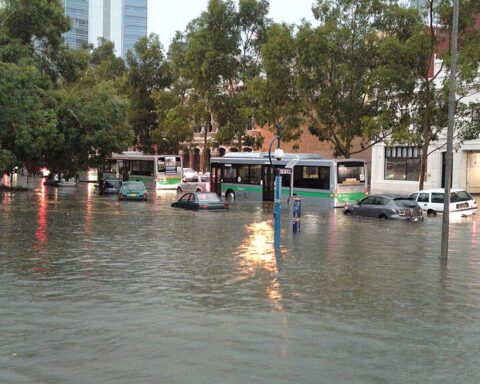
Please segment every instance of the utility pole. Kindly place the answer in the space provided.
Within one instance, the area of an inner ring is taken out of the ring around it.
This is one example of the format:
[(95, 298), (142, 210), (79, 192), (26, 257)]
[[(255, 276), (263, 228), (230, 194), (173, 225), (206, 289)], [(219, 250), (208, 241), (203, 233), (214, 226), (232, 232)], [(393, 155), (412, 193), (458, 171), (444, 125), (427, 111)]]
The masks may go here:
[(453, 29), (451, 37), (452, 41), (451, 50), (452, 64), (450, 76), (449, 92), (448, 111), (447, 149), (446, 156), (445, 179), (444, 209), (443, 214), (441, 248), (441, 260), (445, 262), (448, 260), (449, 221), (450, 197), (452, 178), (453, 156), (453, 136), (455, 112), (456, 77), (457, 52), (458, 36), (459, 1), (460, 0), (454, 0), (453, 19)]

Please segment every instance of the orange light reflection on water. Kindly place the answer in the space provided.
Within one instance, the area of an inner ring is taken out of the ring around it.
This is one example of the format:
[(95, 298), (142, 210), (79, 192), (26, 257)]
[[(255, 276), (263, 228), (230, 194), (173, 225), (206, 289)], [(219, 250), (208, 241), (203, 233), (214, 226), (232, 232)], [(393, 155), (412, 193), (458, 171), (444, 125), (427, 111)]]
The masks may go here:
[(34, 249), (43, 254), (45, 251), (48, 242), (47, 225), (47, 201), (46, 188), (43, 184), (40, 186), (38, 207), (37, 224), (35, 230), (34, 236), (35, 242)]
[(258, 223), (252, 223), (245, 226), (247, 235), (243, 242), (238, 249), (238, 253), (241, 258), (240, 265), (244, 274), (242, 280), (246, 280), (253, 276), (257, 271), (261, 270), (266, 271), (272, 275), (271, 284), (265, 287), (265, 297), (274, 307), (278, 311), (283, 311), (282, 300), (282, 296), (280, 283), (277, 277), (278, 273), (278, 267), (273, 242), (274, 235), (273, 230), (273, 225), (271, 221), (266, 221)]

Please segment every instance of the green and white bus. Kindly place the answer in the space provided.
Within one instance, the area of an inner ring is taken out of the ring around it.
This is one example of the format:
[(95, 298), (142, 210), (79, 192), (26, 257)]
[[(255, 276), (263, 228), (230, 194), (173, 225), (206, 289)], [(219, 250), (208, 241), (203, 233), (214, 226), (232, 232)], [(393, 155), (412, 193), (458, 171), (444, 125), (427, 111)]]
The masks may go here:
[(99, 168), (99, 178), (103, 178), (104, 180), (113, 179), (140, 181), (144, 182), (147, 188), (154, 188), (158, 190), (169, 189), (175, 190), (181, 181), (183, 171), (182, 160), (180, 156), (176, 155), (145, 155), (141, 152), (124, 152), (120, 154), (114, 154), (103, 164)]
[[(294, 194), (302, 197), (302, 201), (309, 205), (314, 205), (332, 207), (341, 207), (350, 202), (359, 200), (367, 195), (368, 190), (366, 161), (355, 159), (328, 159), (316, 154), (286, 154), (280, 161), (273, 160), (273, 165), (278, 168), (288, 168), (281, 173), (292, 173), (282, 176), (282, 200), (286, 200)], [(251, 152), (245, 153), (233, 152), (221, 157), (215, 157), (210, 160), (210, 170), (211, 190), (228, 199), (237, 199), (274, 201), (274, 187), (275, 173), (270, 163), (268, 153), (262, 152)]]

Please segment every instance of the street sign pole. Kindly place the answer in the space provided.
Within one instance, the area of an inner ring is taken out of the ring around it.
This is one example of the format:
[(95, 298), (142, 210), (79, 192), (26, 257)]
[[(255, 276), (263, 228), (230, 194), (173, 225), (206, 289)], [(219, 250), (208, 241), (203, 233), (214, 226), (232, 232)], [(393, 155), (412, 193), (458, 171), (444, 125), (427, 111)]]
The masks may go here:
[(276, 172), (275, 179), (275, 183), (274, 206), (274, 248), (276, 249), (280, 247), (281, 220), (281, 195), (282, 177), (279, 172)]

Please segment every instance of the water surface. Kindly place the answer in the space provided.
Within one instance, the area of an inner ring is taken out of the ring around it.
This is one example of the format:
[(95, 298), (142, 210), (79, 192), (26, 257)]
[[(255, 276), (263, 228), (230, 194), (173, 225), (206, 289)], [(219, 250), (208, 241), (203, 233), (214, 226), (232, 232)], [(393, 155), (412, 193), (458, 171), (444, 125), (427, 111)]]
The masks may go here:
[(170, 208), (177, 194), (162, 191), (145, 202), (118, 202), (115, 197), (94, 196), (92, 185), (82, 184), (78, 189), (38, 187), (30, 193), (0, 193), (0, 383), (298, 383), (475, 383), (480, 381), (479, 347), (480, 343), (480, 247), (478, 237), (479, 217), (454, 220), (450, 232), (450, 257), (447, 265), (439, 264), (441, 219), (427, 219), (422, 223), (401, 223), (342, 216), (342, 210), (303, 209), (301, 234), (291, 234), (288, 209), (283, 210), (282, 252), (273, 253), (272, 204), (236, 202), (229, 212), (192, 212)]

